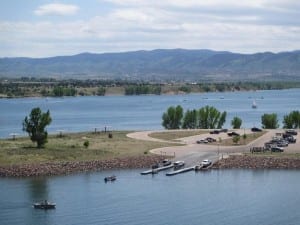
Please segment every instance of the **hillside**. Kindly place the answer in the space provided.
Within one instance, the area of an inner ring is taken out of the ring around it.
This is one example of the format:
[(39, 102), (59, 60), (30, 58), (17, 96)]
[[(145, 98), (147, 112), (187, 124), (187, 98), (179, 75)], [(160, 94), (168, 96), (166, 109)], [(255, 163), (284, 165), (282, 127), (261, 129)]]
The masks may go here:
[(252, 54), (241, 54), (222, 51), (173, 49), (169, 50), (158, 49), (150, 51), (140, 51), (117, 53), (106, 53), (100, 54), (84, 53), (72, 56), (61, 56), (46, 58), (0, 58), (0, 77), (20, 77), (24, 76), (66, 78), (78, 78), (82, 79), (95, 78), (146, 80), (164, 80), (207, 81), (242, 80), (300, 80), (300, 51), (273, 53), (269, 52)]

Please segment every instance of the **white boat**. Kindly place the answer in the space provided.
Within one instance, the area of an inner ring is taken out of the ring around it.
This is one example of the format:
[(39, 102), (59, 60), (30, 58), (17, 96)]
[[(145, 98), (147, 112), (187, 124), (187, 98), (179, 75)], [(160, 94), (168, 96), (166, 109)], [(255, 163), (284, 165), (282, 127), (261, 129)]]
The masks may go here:
[(254, 101), (253, 99), (252, 108), (257, 108), (257, 105), (255, 99)]
[(184, 166), (185, 165), (184, 161), (177, 161), (175, 162), (174, 163), (174, 169), (178, 169)]

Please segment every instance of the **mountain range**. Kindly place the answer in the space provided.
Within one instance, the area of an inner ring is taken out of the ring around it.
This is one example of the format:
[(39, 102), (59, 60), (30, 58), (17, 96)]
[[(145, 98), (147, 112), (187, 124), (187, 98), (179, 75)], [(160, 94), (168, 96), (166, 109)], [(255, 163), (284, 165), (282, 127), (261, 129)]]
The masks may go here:
[(103, 53), (99, 54), (89, 53), (83, 53), (71, 56), (60, 56), (44, 58), (28, 58), (24, 57), (8, 58), (0, 58), (0, 77), (33, 77), (40, 78), (47, 77), (70, 79), (89, 79), (93, 78), (106, 79), (120, 79), (143, 80), (147, 81), (152, 80), (171, 81), (233, 81), (242, 80), (246, 81), (269, 80), (300, 80), (300, 51), (296, 51), (275, 53), (269, 52), (250, 54), (242, 54), (223, 51), (201, 50), (169, 49), (157, 49), (149, 51), (138, 51), (115, 53)]

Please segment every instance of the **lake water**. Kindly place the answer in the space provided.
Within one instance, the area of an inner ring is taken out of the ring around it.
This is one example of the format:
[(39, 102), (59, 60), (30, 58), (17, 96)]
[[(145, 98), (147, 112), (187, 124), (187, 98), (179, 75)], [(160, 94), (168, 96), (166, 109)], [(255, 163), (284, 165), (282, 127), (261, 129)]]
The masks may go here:
[[(225, 127), (230, 128), (230, 122), (234, 116), (240, 117), (243, 121), (242, 127), (249, 128), (255, 126), (261, 127), (261, 116), (265, 113), (277, 113), (281, 123), (283, 116), (294, 110), (300, 110), (300, 89), (290, 89), (288, 90), (279, 90), (248, 92), (205, 93), (201, 94), (175, 95), (147, 96), (96, 96), (76, 97), (54, 98), (31, 98), (9, 99), (0, 99), (0, 137), (4, 138), (9, 137), (9, 133), (18, 133), (22, 135), (27, 135), (22, 130), (22, 122), (34, 107), (39, 107), (44, 111), (49, 109), (53, 120), (50, 126), (47, 128), (50, 133), (55, 133), (62, 129), (66, 132), (91, 131), (95, 129), (103, 130), (106, 125), (110, 129), (117, 130), (141, 130), (164, 129), (161, 125), (163, 112), (170, 106), (182, 105), (185, 110), (190, 109), (198, 109), (204, 106), (208, 105), (216, 107), (219, 111), (227, 111), (227, 119)], [(252, 103), (254, 99), (258, 105), (257, 109), (252, 109)]]
[[(195, 173), (194, 171), (167, 178), (164, 173), (141, 176), (139, 170), (121, 170), (119, 171), (111, 171), (87, 173), (65, 176), (17, 179), (13, 178), (0, 178), (0, 225), (7, 225), (41, 224), (46, 225), (80, 225), (85, 224), (118, 225), (122, 224), (127, 225), (164, 225), (168, 224), (179, 225), (197, 225), (201, 224), (212, 225), (222, 224), (231, 225), (255, 225), (259, 224), (268, 225), (296, 225), (300, 223), (300, 213), (299, 209), (300, 201), (299, 191), (300, 187), (300, 171), (294, 170), (216, 170)], [(57, 204), (56, 209), (45, 211), (32, 208), (31, 203), (46, 199), (53, 201)], [(112, 183), (104, 183), (103, 178), (112, 174), (117, 175), (117, 180)]]

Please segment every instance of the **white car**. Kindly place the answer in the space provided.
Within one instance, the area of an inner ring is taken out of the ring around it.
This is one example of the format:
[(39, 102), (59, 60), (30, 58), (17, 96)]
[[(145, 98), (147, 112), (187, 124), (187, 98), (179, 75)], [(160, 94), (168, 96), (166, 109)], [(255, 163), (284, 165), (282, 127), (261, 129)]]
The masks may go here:
[(208, 166), (212, 164), (212, 161), (207, 159), (203, 160), (201, 163), (203, 166), (204, 167)]
[(200, 139), (202, 140), (197, 140), (196, 143), (199, 144), (204, 143), (205, 144), (209, 143), (208, 140), (206, 140)]

